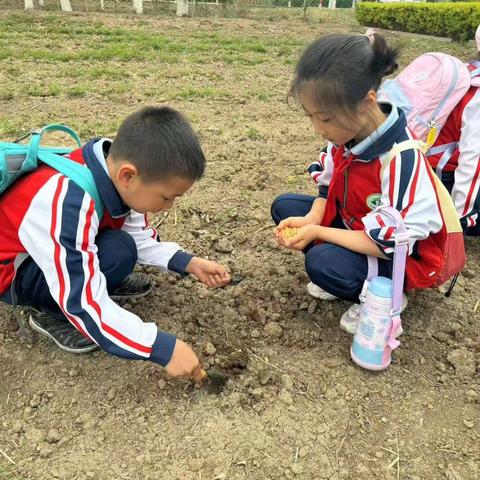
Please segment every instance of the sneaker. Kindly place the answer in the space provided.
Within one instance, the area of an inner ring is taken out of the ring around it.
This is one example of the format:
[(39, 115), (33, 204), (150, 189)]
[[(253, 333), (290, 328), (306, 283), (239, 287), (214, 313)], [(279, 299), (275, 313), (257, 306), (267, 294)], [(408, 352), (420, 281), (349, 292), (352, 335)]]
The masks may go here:
[[(340, 328), (350, 334), (355, 334), (356, 329), (360, 313), (360, 304), (353, 304), (342, 316), (340, 322)], [(402, 305), (400, 312), (401, 313), (405, 310), (408, 304), (408, 300), (405, 294), (403, 294), (403, 298)], [(398, 330), (396, 336), (403, 335), (403, 330), (401, 324)]]
[(315, 298), (325, 301), (329, 301), (336, 300), (338, 297), (325, 291), (312, 282), (310, 282), (307, 286), (307, 290), (310, 295)]
[(151, 292), (153, 288), (153, 283), (147, 274), (133, 272), (127, 276), (119, 286), (109, 295), (112, 300), (124, 300), (140, 298), (145, 296)]
[(59, 319), (30, 307), (30, 312), (29, 323), (32, 329), (49, 338), (55, 342), (60, 349), (72, 353), (80, 354), (90, 352), (98, 348), (98, 345), (87, 338), (79, 331), (66, 319)]

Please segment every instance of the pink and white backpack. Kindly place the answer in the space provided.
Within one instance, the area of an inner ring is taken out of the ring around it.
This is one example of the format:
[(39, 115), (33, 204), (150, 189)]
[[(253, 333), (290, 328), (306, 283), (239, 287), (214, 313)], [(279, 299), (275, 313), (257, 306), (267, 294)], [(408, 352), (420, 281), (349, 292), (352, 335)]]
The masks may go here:
[[(414, 60), (394, 79), (384, 81), (379, 90), (378, 95), (379, 101), (388, 101), (403, 109), (407, 117), (407, 124), (418, 139), (426, 143), (427, 148), (433, 145), (441, 129), (444, 125), (449, 115), (471, 86), (480, 86), (480, 61), (474, 61), (466, 64), (451, 55), (435, 52), (423, 54)], [(480, 25), (476, 34), (477, 48), (480, 52)]]

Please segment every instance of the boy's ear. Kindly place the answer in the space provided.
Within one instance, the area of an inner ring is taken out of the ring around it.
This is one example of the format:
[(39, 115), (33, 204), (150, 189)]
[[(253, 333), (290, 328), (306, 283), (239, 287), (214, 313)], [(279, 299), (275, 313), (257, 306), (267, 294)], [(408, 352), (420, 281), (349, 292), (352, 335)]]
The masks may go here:
[(138, 175), (138, 171), (136, 167), (130, 163), (122, 163), (118, 169), (116, 175), (119, 184), (125, 188), (128, 188), (132, 182)]

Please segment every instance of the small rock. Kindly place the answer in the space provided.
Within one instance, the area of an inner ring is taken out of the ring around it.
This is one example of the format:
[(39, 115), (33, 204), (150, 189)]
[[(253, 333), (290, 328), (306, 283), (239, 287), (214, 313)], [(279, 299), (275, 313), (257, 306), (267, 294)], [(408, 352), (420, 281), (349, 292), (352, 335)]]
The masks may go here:
[(222, 238), (218, 240), (218, 241), (214, 246), (214, 248), (217, 252), (222, 253), (231, 253), (234, 249), (233, 245), (225, 238)]
[(387, 421), (388, 421), (386, 417), (381, 417), (381, 422), (383, 423), (387, 423)]
[(300, 464), (296, 463), (292, 464), (290, 468), (291, 468), (292, 472), (296, 475), (298, 475), (302, 473), (303, 472), (303, 468)]
[(475, 359), (474, 354), (470, 351), (464, 348), (459, 348), (452, 351), (448, 355), (448, 360), (454, 367), (457, 375), (463, 377), (467, 377), (469, 378), (474, 376), (476, 371), (475, 366)]
[(59, 431), (53, 428), (49, 430), (47, 434), (47, 441), (50, 443), (56, 443), (60, 441), (61, 440), (61, 436)]
[(312, 300), (309, 304), (307, 310), (309, 314), (313, 314), (316, 310), (318, 305), (318, 302), (316, 300)]
[(280, 401), (281, 401), (287, 405), (292, 405), (293, 403), (293, 398), (291, 394), (287, 391), (286, 390), (282, 390), (279, 395), (279, 397)]
[(302, 310), (307, 310), (309, 305), (307, 302), (303, 302), (302, 304), (301, 302), (299, 309)]
[(258, 338), (260, 337), (260, 333), (257, 329), (253, 329), (250, 334), (251, 338)]
[(383, 452), (381, 451), (376, 451), (375, 453), (375, 457), (379, 459), (383, 458)]
[(279, 338), (282, 336), (283, 330), (279, 323), (275, 322), (270, 322), (265, 325), (265, 326), (263, 330), (265, 336), (272, 338)]
[(37, 449), (41, 458), (48, 458), (52, 455), (54, 451), (54, 447), (52, 445), (46, 444), (41, 444)]
[(206, 342), (203, 346), (203, 353), (206, 355), (214, 355), (216, 352), (216, 347), (214, 346), (212, 342)]
[(107, 401), (113, 401), (116, 396), (116, 390), (113, 388), (112, 388), (108, 390), (107, 395)]
[(462, 276), (468, 279), (472, 279), (476, 277), (475, 272), (469, 269), (464, 269), (462, 272)]
[(292, 389), (294, 385), (293, 380), (290, 375), (286, 374), (282, 374), (280, 377), (280, 383), (284, 388), (288, 390)]
[(266, 385), (269, 381), (271, 378), (271, 371), (268, 369), (263, 369), (258, 372), (258, 378), (261, 385)]
[(31, 428), (25, 432), (25, 437), (29, 443), (33, 444), (37, 444), (44, 440), (44, 435), (43, 433), (40, 429), (36, 428)]
[(303, 459), (303, 458), (307, 457), (307, 456), (309, 452), (309, 448), (307, 446), (303, 446), (299, 448), (298, 454), (299, 458)]
[(37, 394), (35, 394), (31, 400), (30, 403), (30, 407), (34, 408), (38, 408), (38, 406), (40, 406), (41, 401), (41, 397)]
[(466, 392), (465, 393), (468, 401), (473, 403), (477, 401), (478, 397), (478, 394), (472, 389), (471, 389)]
[(164, 390), (166, 388), (167, 384), (168, 383), (164, 380), (166, 379), (160, 378), (158, 382), (158, 386), (159, 390)]
[(18, 421), (15, 421), (12, 427), (12, 431), (15, 433), (21, 433), (23, 430), (23, 422), (16, 420)]
[(259, 401), (263, 398), (264, 394), (263, 389), (259, 388), (254, 388), (250, 393), (255, 400), (258, 401)]
[(464, 418), (463, 423), (466, 427), (470, 429), (474, 427), (475, 423), (473, 420), (465, 419)]
[(325, 394), (325, 398), (329, 401), (331, 401), (337, 398), (338, 395), (336, 390), (334, 388), (330, 388), (326, 390)]

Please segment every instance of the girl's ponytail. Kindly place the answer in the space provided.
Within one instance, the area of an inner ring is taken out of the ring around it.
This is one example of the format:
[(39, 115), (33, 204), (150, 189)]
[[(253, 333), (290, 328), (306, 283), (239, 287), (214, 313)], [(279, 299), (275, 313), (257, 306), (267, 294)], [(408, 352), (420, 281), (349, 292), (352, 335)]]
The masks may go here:
[(384, 37), (370, 29), (368, 29), (366, 35), (370, 42), (373, 52), (373, 56), (371, 66), (372, 75), (377, 81), (375, 87), (378, 88), (383, 77), (393, 74), (398, 69), (397, 58), (399, 53), (398, 49), (389, 47)]

